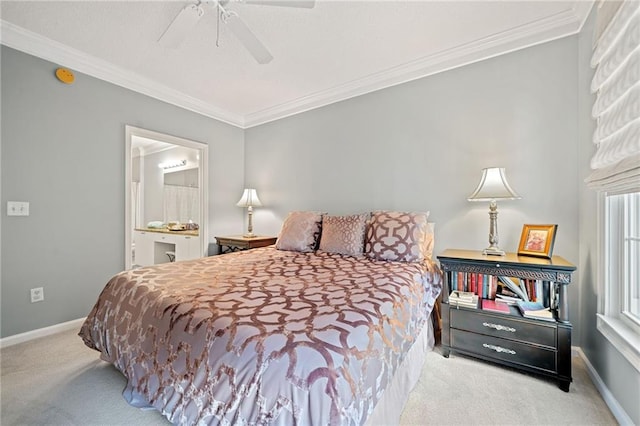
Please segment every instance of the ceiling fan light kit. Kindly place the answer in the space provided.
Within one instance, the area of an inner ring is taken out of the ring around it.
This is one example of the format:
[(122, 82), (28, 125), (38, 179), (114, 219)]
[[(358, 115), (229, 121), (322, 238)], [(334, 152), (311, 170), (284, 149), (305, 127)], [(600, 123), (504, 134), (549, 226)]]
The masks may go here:
[[(188, 35), (188, 34), (205, 14), (203, 4), (216, 10), (218, 22), (221, 20), (230, 30), (259, 64), (266, 64), (272, 61), (273, 57), (267, 48), (240, 17), (237, 12), (225, 8), (234, 1), (225, 0), (204, 0), (186, 6), (180, 11), (158, 41), (164, 48), (177, 48)], [(314, 8), (315, 0), (276, 0), (272, 1), (266, 0), (235, 0), (235, 2), (253, 5), (264, 5), (285, 7)]]

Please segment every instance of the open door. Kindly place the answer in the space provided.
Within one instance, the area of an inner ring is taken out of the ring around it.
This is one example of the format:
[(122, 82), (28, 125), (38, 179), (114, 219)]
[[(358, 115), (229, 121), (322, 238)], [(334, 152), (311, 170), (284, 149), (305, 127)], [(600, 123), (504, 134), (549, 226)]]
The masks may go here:
[(161, 263), (205, 257), (208, 247), (207, 233), (208, 203), (208, 146), (202, 143), (131, 126), (126, 126), (125, 193), (125, 269)]

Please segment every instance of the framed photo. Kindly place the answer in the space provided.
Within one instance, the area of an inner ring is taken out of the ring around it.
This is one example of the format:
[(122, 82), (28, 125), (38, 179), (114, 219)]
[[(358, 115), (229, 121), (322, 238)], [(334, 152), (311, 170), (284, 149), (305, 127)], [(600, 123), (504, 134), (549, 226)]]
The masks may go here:
[(557, 229), (557, 224), (545, 225), (535, 225), (525, 224), (523, 227), (522, 233), (518, 249), (518, 255), (543, 257), (546, 258), (551, 258)]

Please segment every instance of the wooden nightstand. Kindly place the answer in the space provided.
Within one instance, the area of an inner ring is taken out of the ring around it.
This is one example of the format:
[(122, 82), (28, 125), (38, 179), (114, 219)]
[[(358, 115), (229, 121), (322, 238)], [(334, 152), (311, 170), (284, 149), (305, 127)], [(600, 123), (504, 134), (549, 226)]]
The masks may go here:
[(218, 245), (218, 253), (221, 254), (267, 246), (275, 244), (277, 237), (267, 236), (259, 236), (248, 238), (241, 235), (237, 235), (235, 236), (225, 236), (215, 237)]

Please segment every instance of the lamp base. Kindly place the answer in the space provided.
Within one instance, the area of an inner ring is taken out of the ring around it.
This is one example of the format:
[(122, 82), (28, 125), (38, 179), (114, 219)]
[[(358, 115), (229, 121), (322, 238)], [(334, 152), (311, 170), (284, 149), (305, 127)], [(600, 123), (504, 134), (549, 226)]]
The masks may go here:
[(245, 238), (253, 238), (257, 237), (257, 235), (252, 233), (246, 233), (242, 236)]
[(502, 250), (496, 247), (489, 247), (483, 250), (483, 252), (484, 255), (489, 255), (504, 256), (505, 254), (506, 253)]

